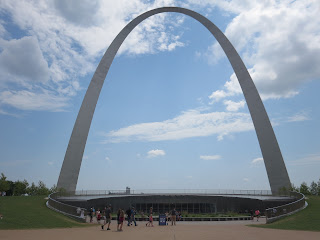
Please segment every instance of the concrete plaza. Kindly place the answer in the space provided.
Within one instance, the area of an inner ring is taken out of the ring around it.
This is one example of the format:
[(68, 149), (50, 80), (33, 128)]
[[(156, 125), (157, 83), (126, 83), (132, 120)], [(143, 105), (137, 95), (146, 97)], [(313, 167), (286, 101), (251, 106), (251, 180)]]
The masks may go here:
[(154, 227), (146, 227), (145, 222), (139, 222), (137, 227), (132, 226), (128, 227), (124, 224), (122, 232), (116, 232), (116, 221), (112, 221), (111, 226), (111, 231), (101, 230), (100, 226), (92, 223), (92, 227), (78, 228), (52, 229), (28, 230), (0, 230), (0, 240), (7, 240), (21, 239), (26, 240), (35, 240), (39, 239), (54, 240), (74, 239), (81, 240), (93, 239), (142, 240), (146, 239), (155, 240), (210, 240), (214, 239), (223, 240), (271, 240), (280, 240), (284, 239), (297, 240), (305, 239), (312, 240), (316, 240), (320, 239), (320, 232), (316, 232), (288, 230), (265, 229), (246, 226), (248, 224), (265, 224), (265, 219), (260, 219), (259, 222), (245, 221), (219, 222), (177, 222), (176, 226), (163, 226), (159, 226), (157, 222), (154, 222)]

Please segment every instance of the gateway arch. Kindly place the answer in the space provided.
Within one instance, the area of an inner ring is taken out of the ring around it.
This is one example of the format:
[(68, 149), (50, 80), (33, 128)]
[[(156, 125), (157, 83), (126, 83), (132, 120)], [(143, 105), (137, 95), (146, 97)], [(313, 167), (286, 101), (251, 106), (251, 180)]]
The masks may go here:
[(60, 173), (57, 185), (58, 188), (63, 188), (67, 191), (75, 191), (84, 151), (91, 123), (100, 92), (109, 69), (118, 50), (123, 42), (132, 30), (145, 19), (156, 14), (166, 12), (175, 12), (187, 15), (198, 21), (209, 30), (219, 43), (224, 51), (230, 62), (239, 82), (245, 98), (253, 122), (260, 146), (264, 161), (272, 193), (275, 194), (284, 188), (289, 189), (291, 185), (285, 164), (271, 124), (259, 94), (246, 67), (235, 49), (222, 31), (209, 20), (198, 13), (184, 8), (176, 7), (162, 7), (145, 12), (134, 19), (122, 29), (113, 41), (102, 58), (92, 78), (84, 98), (75, 123), (69, 142)]

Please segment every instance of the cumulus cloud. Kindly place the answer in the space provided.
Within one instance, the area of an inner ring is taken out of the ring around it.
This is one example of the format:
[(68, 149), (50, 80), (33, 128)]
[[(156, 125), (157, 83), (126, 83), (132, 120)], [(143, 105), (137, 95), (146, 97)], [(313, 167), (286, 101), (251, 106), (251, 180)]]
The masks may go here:
[(25, 90), (19, 91), (6, 91), (0, 92), (0, 106), (6, 105), (12, 107), (23, 110), (50, 111), (62, 111), (67, 106), (68, 98), (60, 96), (48, 91), (44, 91), (37, 93), (32, 92)]
[(75, 24), (87, 26), (94, 24), (94, 17), (95, 17), (100, 5), (100, 2), (96, 0), (70, 0), (66, 1), (62, 0), (54, 0), (54, 5), (58, 12), (66, 19)]
[(224, 86), (224, 90), (217, 90), (212, 93), (209, 97), (210, 101), (211, 100), (210, 104), (212, 104), (218, 102), (223, 99), (227, 97), (231, 97), (242, 93), (241, 87), (235, 74), (233, 73), (230, 78), (230, 80), (225, 83)]
[(38, 42), (36, 37), (28, 36), (20, 39), (15, 39), (8, 41), (4, 40), (0, 40), (0, 43), (3, 50), (0, 54), (0, 81), (8, 82), (9, 81), (19, 81), (20, 79), (29, 81), (44, 82), (48, 81), (49, 77), (49, 70), (47, 62), (44, 58), (39, 46)]
[(155, 149), (157, 150), (152, 150), (148, 151), (147, 156), (149, 158), (154, 158), (160, 156), (164, 156), (166, 154), (164, 150)]
[(187, 138), (217, 135), (217, 140), (222, 140), (227, 135), (234, 133), (253, 130), (253, 125), (249, 114), (245, 113), (218, 112), (204, 113), (197, 110), (189, 110), (174, 118), (160, 122), (142, 123), (133, 125), (109, 132), (105, 136), (107, 137), (106, 142), (152, 141), (177, 140)]
[[(273, 99), (293, 97), (299, 93), (297, 89), (299, 85), (318, 78), (320, 74), (320, 70), (318, 64), (320, 61), (320, 43), (319, 39), (320, 29), (320, 19), (317, 17), (320, 6), (320, 2), (316, 1), (203, 1), (199, 2), (193, 1), (188, 1), (193, 4), (207, 5), (219, 8), (236, 15), (226, 28), (225, 33), (235, 47), (241, 54), (258, 89), (263, 99)], [(215, 92), (209, 97), (213, 100), (218, 100), (225, 97), (235, 95), (241, 92), (239, 87), (226, 89), (226, 84), (224, 89)], [(209, 62), (214, 63), (224, 56), (218, 43), (216, 43), (208, 49), (211, 54), (207, 55)], [(231, 78), (227, 83), (233, 83), (232, 75)]]
[(200, 159), (205, 160), (217, 160), (221, 159), (221, 156), (219, 155), (204, 155), (200, 156)]
[(245, 101), (244, 100), (237, 102), (236, 102), (229, 100), (225, 100), (224, 102), (224, 106), (225, 104), (226, 106), (227, 111), (232, 111), (234, 112), (239, 110), (239, 109), (244, 107), (245, 103)]
[[(128, 22), (138, 15), (150, 9), (167, 5), (174, 5), (175, 0), (160, 0), (149, 2), (138, 0), (127, 1), (123, 0), (115, 1), (90, 1), (86, 0), (76, 1), (63, 1), (59, 0), (39, 2), (29, 1), (22, 1), (16, 2), (5, 0), (0, 4), (0, 12), (9, 16), (15, 31), (26, 34), (19, 39), (13, 39), (12, 33), (7, 31), (7, 25), (0, 21), (0, 88), (4, 87), (9, 92), (1, 92), (5, 95), (10, 92), (12, 96), (17, 93), (19, 98), (21, 91), (27, 91), (32, 95), (41, 95), (43, 91), (48, 90), (47, 94), (52, 94), (49, 98), (56, 99), (46, 107), (36, 108), (35, 110), (43, 109), (56, 111), (58, 109), (62, 110), (68, 103), (61, 104), (60, 98), (67, 101), (83, 88), (78, 79), (94, 71), (97, 59), (103, 54), (113, 39)], [(172, 51), (178, 47), (183, 47), (184, 43), (180, 39), (180, 35), (174, 34), (174, 28), (183, 22), (183, 18), (167, 14), (160, 14), (147, 19), (131, 32), (119, 51), (119, 54), (128, 54), (133, 55), (151, 53), (156, 53), (162, 51)], [(22, 110), (31, 110), (38, 104), (30, 101), (35, 98), (29, 99), (30, 106), (14, 104), (9, 105)], [(2, 104), (0, 113), (7, 113), (12, 109), (6, 109)], [(17, 92), (16, 84), (20, 84)], [(59, 104), (55, 107), (51, 106), (55, 103)]]

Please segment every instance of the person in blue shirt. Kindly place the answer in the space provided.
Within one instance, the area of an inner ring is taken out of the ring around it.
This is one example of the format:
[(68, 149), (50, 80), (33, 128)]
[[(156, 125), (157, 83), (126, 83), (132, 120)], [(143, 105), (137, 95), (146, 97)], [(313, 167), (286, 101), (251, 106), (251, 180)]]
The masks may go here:
[(134, 207), (132, 207), (131, 212), (131, 222), (130, 220), (132, 226), (132, 222), (134, 222), (135, 226), (137, 226), (135, 218), (136, 212)]

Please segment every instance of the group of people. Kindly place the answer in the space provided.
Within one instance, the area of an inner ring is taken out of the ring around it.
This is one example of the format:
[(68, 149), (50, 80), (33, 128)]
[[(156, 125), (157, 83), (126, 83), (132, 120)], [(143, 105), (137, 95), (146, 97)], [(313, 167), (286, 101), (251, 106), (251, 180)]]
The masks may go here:
[[(106, 224), (107, 226), (107, 230), (111, 230), (110, 227), (112, 217), (111, 214), (111, 205), (108, 205), (108, 207), (104, 207), (106, 208), (101, 212), (99, 208), (96, 212), (94, 208), (95, 207), (91, 207), (89, 212), (90, 220), (90, 224), (91, 222), (92, 224), (94, 215), (96, 215), (97, 220), (101, 225), (101, 229), (103, 230)], [(119, 228), (119, 223), (118, 225), (118, 230)], [(121, 224), (121, 228), (122, 230), (122, 226)]]
[[(111, 205), (109, 205), (102, 210), (102, 212), (99, 208), (97, 211), (92, 206), (89, 211), (90, 223), (94, 222), (93, 221), (93, 217), (96, 216), (97, 222), (101, 225), (101, 229), (104, 230), (106, 225), (107, 225), (106, 231), (107, 230), (111, 230), (110, 227), (112, 217), (111, 212)], [(125, 211), (123, 209), (119, 208), (117, 212), (117, 231), (123, 231), (123, 224), (125, 220), (125, 214), (127, 217), (127, 226), (131, 226), (132, 225), (137, 226), (136, 219), (135, 220), (136, 211), (134, 207), (132, 207)], [(176, 221), (179, 220), (179, 214), (176, 210), (175, 207), (170, 213), (171, 225), (176, 225)], [(151, 207), (149, 211), (148, 221), (146, 224), (147, 227), (154, 227), (153, 222), (153, 208)], [(167, 222), (169, 219), (169, 214), (167, 211), (166, 214)]]
[(174, 207), (173, 210), (170, 211), (170, 215), (168, 212), (165, 213), (167, 222), (169, 222), (170, 219), (171, 221), (171, 225), (176, 225), (176, 221), (181, 221), (182, 217), (181, 212), (177, 211)]
[[(92, 206), (89, 211), (90, 223), (94, 222), (93, 221), (93, 217), (96, 216), (97, 222), (101, 225), (101, 229), (104, 230), (106, 225), (107, 225), (107, 229), (105, 230), (111, 230), (110, 227), (112, 217), (111, 212), (111, 205), (109, 205), (103, 210), (101, 212), (99, 208), (97, 211)], [(119, 208), (117, 212), (117, 231), (123, 231), (123, 225), (125, 218), (125, 213), (123, 209)], [(137, 225), (135, 218), (136, 212), (134, 207), (130, 208), (126, 212), (128, 224), (129, 227), (133, 223), (134, 223), (136, 227)]]

